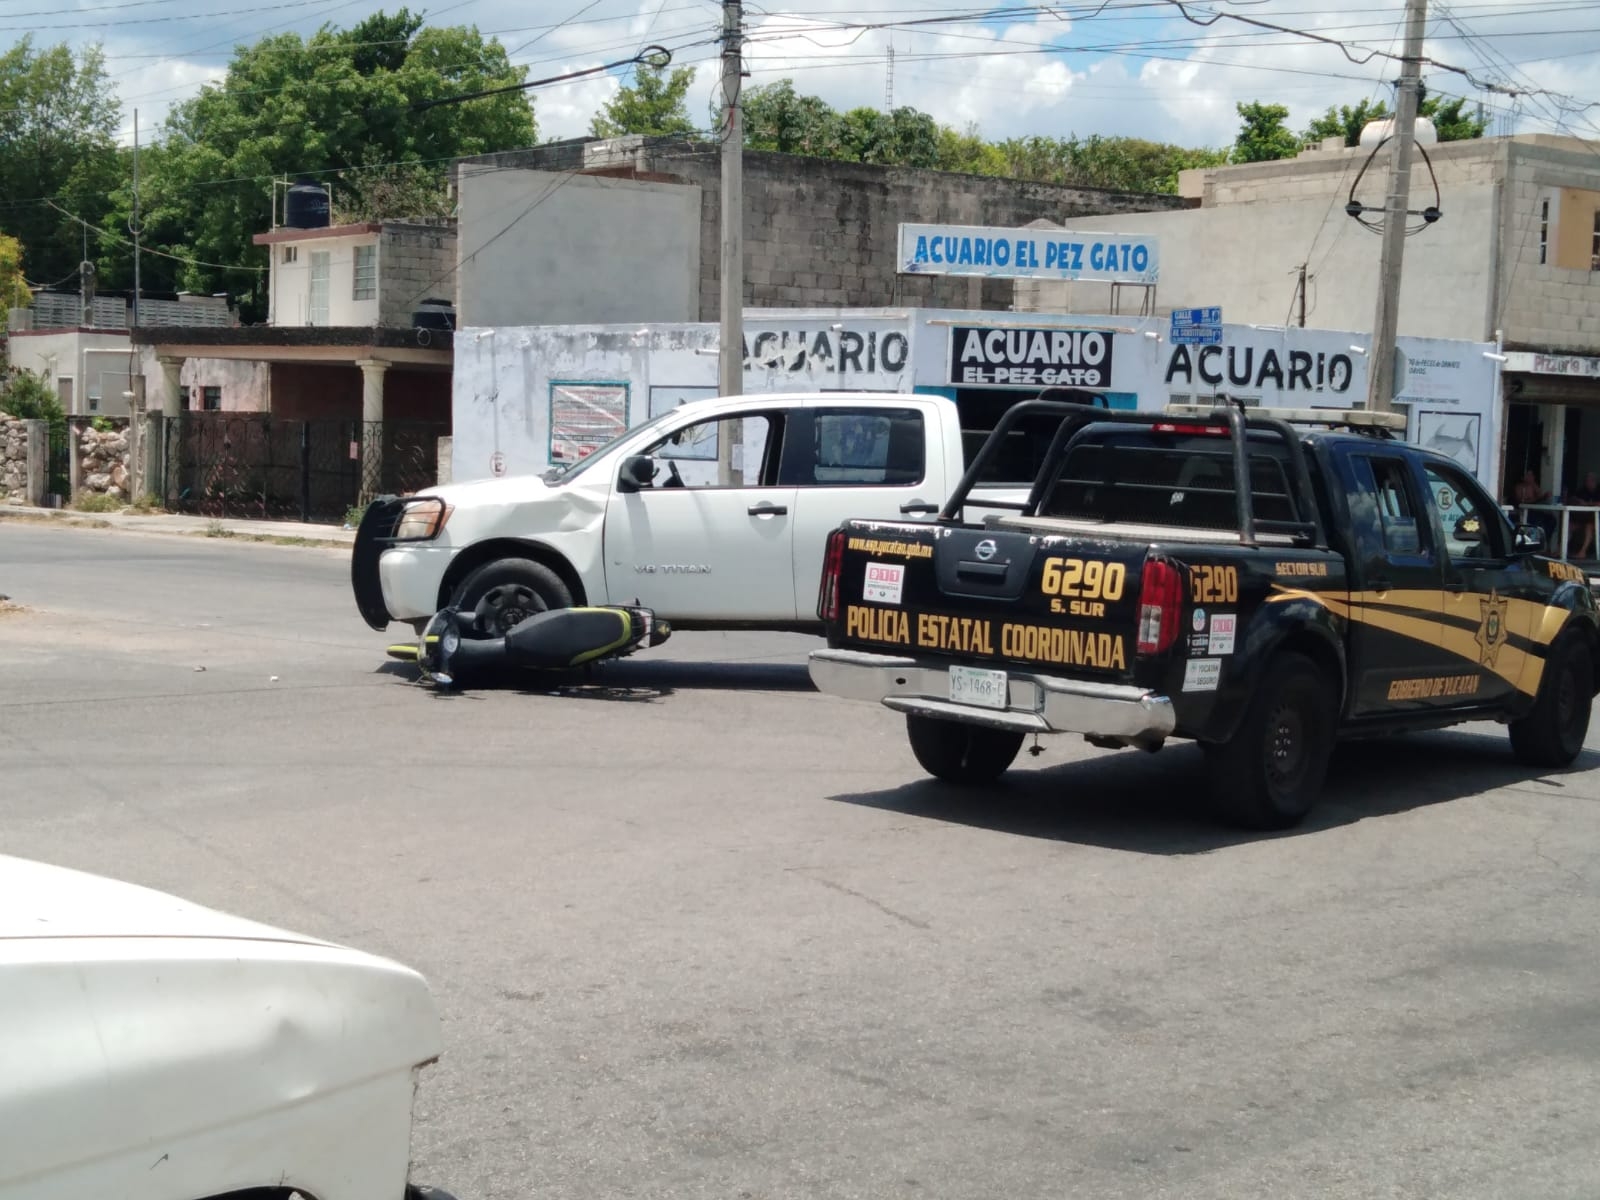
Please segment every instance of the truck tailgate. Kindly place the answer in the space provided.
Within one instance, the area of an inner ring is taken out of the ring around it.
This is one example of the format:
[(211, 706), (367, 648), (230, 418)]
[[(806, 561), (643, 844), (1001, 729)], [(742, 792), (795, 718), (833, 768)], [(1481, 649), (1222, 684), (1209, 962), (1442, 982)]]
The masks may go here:
[[(1146, 544), (1108, 539), (1051, 536), (1009, 530), (852, 522), (839, 530), (837, 616), (831, 623), (841, 644), (883, 652), (1049, 667), (1071, 674), (1118, 680), (1131, 678), (1140, 634), (1140, 592), (1147, 551)], [(1173, 572), (1174, 605), (1182, 604)]]

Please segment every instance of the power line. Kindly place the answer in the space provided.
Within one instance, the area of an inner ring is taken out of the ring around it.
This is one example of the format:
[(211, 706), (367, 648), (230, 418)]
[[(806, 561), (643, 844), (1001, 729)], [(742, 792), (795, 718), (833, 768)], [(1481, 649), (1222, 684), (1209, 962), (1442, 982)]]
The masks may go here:
[[(269, 268), (262, 266), (234, 265), (208, 262), (185, 256), (172, 254), (142, 246), (140, 252), (176, 261), (193, 266), (199, 266), (228, 271), (240, 271), (263, 272)], [(50, 201), (50, 207), (103, 238), (107, 238), (125, 245), (134, 245), (131, 241), (96, 225)]]

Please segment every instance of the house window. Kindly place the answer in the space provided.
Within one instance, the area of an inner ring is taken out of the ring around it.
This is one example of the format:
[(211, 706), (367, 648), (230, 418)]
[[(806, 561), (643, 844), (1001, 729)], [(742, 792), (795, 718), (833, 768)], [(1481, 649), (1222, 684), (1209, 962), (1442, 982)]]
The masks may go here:
[(308, 312), (308, 324), (312, 326), (327, 326), (329, 322), (330, 284), (330, 254), (325, 251), (315, 251), (310, 254), (310, 282)]
[(282, 262), (286, 264), (291, 264), (297, 262), (298, 254), (298, 247), (292, 245), (283, 247), (282, 258)]
[(354, 275), (352, 299), (357, 301), (374, 299), (376, 295), (376, 279), (377, 273), (376, 246), (357, 246), (354, 250)]
[(1549, 200), (1545, 199), (1541, 203), (1539, 239), (1539, 262), (1542, 266), (1547, 260), (1548, 229), (1549, 219)]
[(204, 385), (202, 389), (202, 406), (204, 411), (219, 411), (221, 407), (221, 387), (216, 385)]

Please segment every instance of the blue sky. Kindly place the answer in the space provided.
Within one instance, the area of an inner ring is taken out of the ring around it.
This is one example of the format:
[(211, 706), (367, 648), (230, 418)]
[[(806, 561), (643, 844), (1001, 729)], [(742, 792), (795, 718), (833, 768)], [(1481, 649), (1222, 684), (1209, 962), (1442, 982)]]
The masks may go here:
[[(958, 128), (973, 123), (987, 136), (1133, 134), (1174, 143), (1219, 146), (1230, 142), (1238, 125), (1234, 104), (1255, 98), (1285, 103), (1297, 128), (1329, 105), (1387, 97), (1399, 64), (1379, 58), (1354, 64), (1336, 47), (1243, 26), (1229, 13), (1314, 32), (1349, 44), (1356, 59), (1371, 49), (1399, 51), (1401, 0), (1213, 0), (1187, 6), (1194, 15), (1225, 14), (1205, 29), (1187, 22), (1168, 0), (1109, 0), (1054, 5), (1009, 1), (991, 6), (986, 17), (907, 27), (903, 22), (984, 13), (960, 0), (747, 0), (749, 84), (789, 79), (838, 107), (883, 106), (889, 97), (889, 53), (893, 50), (893, 97)], [(47, 13), (38, 0), (0, 0), (0, 36), (10, 41), (27, 32), (43, 43), (100, 41), (125, 109), (125, 135), (131, 134), (133, 109), (147, 138), (168, 105), (224, 72), (233, 44), (289, 29), (307, 33), (325, 22), (347, 26), (383, 6), (373, 0), (277, 0), (248, 7), (242, 0), (85, 0)], [(1600, 7), (1591, 0), (1478, 0), (1450, 5), (1431, 3), (1426, 54), (1472, 75), (1431, 67), (1426, 71), (1431, 90), (1485, 103), (1494, 133), (1558, 128), (1600, 140)], [(691, 112), (705, 122), (717, 65), (713, 41), (721, 17), (715, 0), (449, 0), (425, 9), (432, 23), (467, 23), (496, 36), (532, 77), (620, 59), (650, 41), (675, 49), (676, 62), (699, 66)], [(589, 116), (619, 84), (615, 77), (550, 88), (536, 94), (543, 136), (569, 136), (586, 132)], [(1512, 87), (1531, 94), (1510, 96), (1483, 86)]]

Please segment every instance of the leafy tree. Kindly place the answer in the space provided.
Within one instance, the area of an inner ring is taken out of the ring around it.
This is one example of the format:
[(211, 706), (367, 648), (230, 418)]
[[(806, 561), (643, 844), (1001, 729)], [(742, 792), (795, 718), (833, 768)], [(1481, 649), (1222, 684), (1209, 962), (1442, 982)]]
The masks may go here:
[(1071, 185), (1150, 193), (1176, 193), (1178, 172), (1190, 168), (1219, 165), (1228, 159), (1227, 151), (1187, 148), (1143, 139), (1094, 135), (1082, 140), (1075, 135), (1065, 139), (1036, 136), (1008, 140), (998, 145), (1007, 162), (1006, 174), (1016, 178)]
[(1424, 99), (1419, 107), (1420, 115), (1426, 116), (1433, 122), (1440, 142), (1481, 138), (1488, 125), (1488, 120), (1474, 115), (1463, 115), (1463, 109), (1467, 100), (1459, 98), (1446, 102), (1440, 97), (1429, 97)]
[(0, 231), (18, 239), (27, 250), (22, 269), (36, 282), (51, 284), (73, 275), (83, 257), (82, 228), (44, 200), (100, 225), (108, 208), (107, 196), (119, 171), (115, 139), (121, 114), (104, 69), (104, 57), (97, 46), (85, 50), (76, 57), (66, 43), (39, 50), (26, 34), (0, 56), (0, 194), (9, 202), (0, 207)]
[[(1361, 131), (1369, 121), (1386, 119), (1393, 115), (1382, 100), (1373, 103), (1364, 99), (1356, 106), (1330, 107), (1324, 114), (1313, 121), (1304, 134), (1305, 141), (1320, 141), (1323, 137), (1342, 136), (1347, 147), (1359, 145)], [(1425, 97), (1419, 106), (1419, 116), (1429, 118), (1433, 123), (1440, 142), (1480, 138), (1487, 127), (1487, 120), (1463, 113), (1466, 101), (1460, 98), (1448, 101), (1441, 97)]]
[(0, 233), (0, 329), (5, 328), (9, 317), (9, 309), (13, 307), (27, 307), (31, 301), (32, 295), (21, 267), (22, 249), (17, 239)]
[(1289, 113), (1287, 107), (1279, 104), (1266, 104), (1258, 102), (1236, 104), (1236, 109), (1242, 120), (1242, 126), (1235, 143), (1232, 161), (1243, 163), (1276, 160), (1294, 156), (1299, 148), (1299, 139), (1285, 125)]
[(938, 130), (936, 167), (940, 170), (986, 176), (1001, 176), (1006, 174), (1006, 158), (998, 147), (983, 140), (976, 125), (971, 124), (961, 132), (943, 125)]
[[(308, 38), (290, 32), (237, 49), (223, 82), (174, 107), (165, 122), (163, 139), (142, 158), (141, 204), (146, 246), (218, 267), (152, 257), (145, 262), (148, 287), (234, 293), (247, 320), (265, 315), (265, 279), (265, 256), (250, 238), (270, 227), (272, 177), (336, 173), (339, 203), (373, 211), (427, 173), (442, 179), (451, 158), (527, 146), (537, 137), (532, 108), (525, 94), (514, 92), (423, 108), (422, 103), (524, 82), (526, 69), (510, 65), (503, 46), (468, 27), (423, 27), (423, 18), (403, 8), (394, 14), (377, 13), (345, 31), (326, 25)], [(412, 170), (391, 177), (357, 169), (381, 163), (407, 163)], [(132, 205), (126, 186), (114, 196), (121, 217)]]
[(843, 120), (838, 113), (818, 97), (797, 95), (791, 80), (785, 79), (777, 83), (744, 89), (741, 98), (743, 109), (741, 119), (745, 146), (751, 149), (834, 159), (845, 157)]
[(667, 74), (663, 68), (642, 64), (636, 69), (634, 85), (621, 87), (591, 122), (591, 133), (598, 137), (615, 137), (630, 134), (653, 136), (693, 136), (698, 132), (689, 116), (685, 98), (697, 72), (693, 66), (676, 68)]
[(435, 166), (411, 162), (381, 163), (381, 151), (373, 147), (361, 170), (345, 173), (332, 197), (334, 222), (341, 224), (418, 217), (441, 217), (454, 212), (447, 175)]

